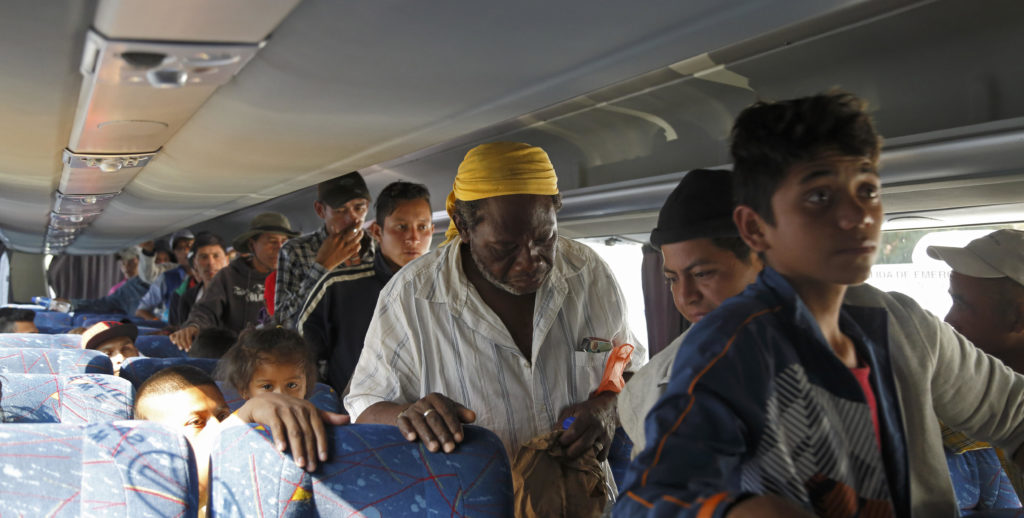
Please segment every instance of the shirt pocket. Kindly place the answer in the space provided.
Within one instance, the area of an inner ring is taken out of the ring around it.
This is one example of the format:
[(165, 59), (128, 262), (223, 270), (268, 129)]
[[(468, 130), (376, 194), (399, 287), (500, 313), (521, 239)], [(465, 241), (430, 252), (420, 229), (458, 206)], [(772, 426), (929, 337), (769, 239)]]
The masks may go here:
[(572, 402), (575, 403), (588, 399), (591, 393), (598, 388), (602, 378), (610, 352), (608, 351), (599, 353), (574, 351), (576, 370), (576, 384), (578, 401)]

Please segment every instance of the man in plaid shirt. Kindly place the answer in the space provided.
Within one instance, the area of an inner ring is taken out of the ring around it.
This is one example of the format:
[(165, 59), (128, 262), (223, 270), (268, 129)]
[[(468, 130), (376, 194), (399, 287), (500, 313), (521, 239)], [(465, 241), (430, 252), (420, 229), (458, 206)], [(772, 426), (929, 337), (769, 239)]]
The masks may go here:
[(372, 263), (374, 254), (371, 238), (362, 229), (371, 198), (366, 184), (358, 172), (353, 172), (321, 183), (317, 186), (317, 201), (313, 202), (316, 213), (324, 222), (324, 226), (315, 232), (288, 241), (280, 251), (275, 290), (274, 319), (280, 324), (293, 329), (297, 314), (306, 296), (321, 277), (340, 265), (355, 265), (363, 262)]

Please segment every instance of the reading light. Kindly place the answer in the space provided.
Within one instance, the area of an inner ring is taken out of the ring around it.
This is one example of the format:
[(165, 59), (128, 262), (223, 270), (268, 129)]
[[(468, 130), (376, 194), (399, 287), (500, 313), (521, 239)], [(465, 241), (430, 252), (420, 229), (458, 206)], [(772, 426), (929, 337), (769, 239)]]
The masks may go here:
[(118, 158), (105, 158), (100, 160), (98, 164), (98, 168), (102, 171), (108, 173), (112, 173), (117, 172), (121, 169), (124, 164), (122, 160)]

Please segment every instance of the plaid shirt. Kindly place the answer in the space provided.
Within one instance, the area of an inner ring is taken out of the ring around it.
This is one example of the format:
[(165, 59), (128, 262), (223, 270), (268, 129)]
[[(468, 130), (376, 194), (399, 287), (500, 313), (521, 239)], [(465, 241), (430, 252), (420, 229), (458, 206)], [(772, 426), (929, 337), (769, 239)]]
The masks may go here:
[[(303, 301), (317, 283), (328, 271), (316, 262), (316, 256), (327, 235), (326, 226), (322, 226), (315, 232), (289, 240), (280, 250), (275, 291), (275, 310), (273, 319), (278, 323), (289, 328), (293, 328)], [(372, 263), (374, 254), (372, 239), (366, 234), (363, 239), (360, 254), (361, 263)]]

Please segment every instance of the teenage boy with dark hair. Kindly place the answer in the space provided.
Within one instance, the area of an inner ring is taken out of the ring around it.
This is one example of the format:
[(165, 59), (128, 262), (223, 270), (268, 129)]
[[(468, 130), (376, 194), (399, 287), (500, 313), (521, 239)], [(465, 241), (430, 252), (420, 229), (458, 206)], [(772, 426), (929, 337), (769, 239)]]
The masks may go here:
[[(660, 210), (656, 228), (651, 233), (650, 242), (662, 252), (664, 274), (670, 289), (675, 307), (691, 324), (696, 324), (726, 300), (742, 292), (744, 288), (755, 280), (763, 265), (760, 259), (740, 237), (732, 219), (733, 206), (729, 171), (698, 169), (688, 173), (671, 193)], [(637, 455), (645, 448), (644, 419), (667, 387), (673, 361), (686, 334), (684, 333), (657, 354), (629, 380), (618, 397), (619, 421), (633, 443), (632, 455)]]
[(344, 394), (363, 347), (364, 339), (375, 309), (380, 292), (397, 270), (429, 250), (433, 228), (429, 192), (424, 185), (400, 181), (389, 184), (379, 195), (375, 205), (376, 219), (370, 228), (370, 233), (379, 249), (372, 262), (335, 269), (320, 279), (313, 287), (297, 315), (296, 329), (300, 331), (313, 350), (320, 364), (322, 377), (340, 394)]
[(936, 419), (1015, 452), (1024, 440), (1024, 379), (982, 352), (907, 297), (859, 285), (869, 276), (883, 216), (877, 170), (879, 140), (859, 98), (839, 92), (774, 103), (758, 103), (740, 113), (733, 129), (734, 188), (738, 204), (733, 217), (741, 236), (767, 263), (757, 282), (707, 316), (688, 333), (676, 358), (667, 390), (648, 416), (645, 429), (650, 442), (631, 467), (616, 516), (923, 516), (958, 516)]

